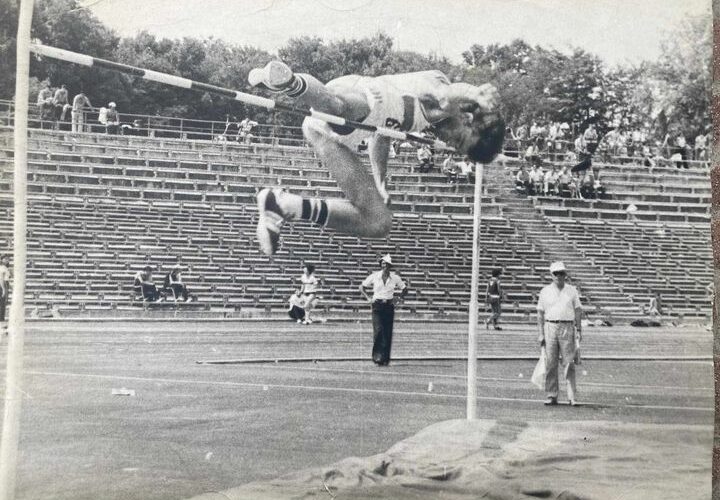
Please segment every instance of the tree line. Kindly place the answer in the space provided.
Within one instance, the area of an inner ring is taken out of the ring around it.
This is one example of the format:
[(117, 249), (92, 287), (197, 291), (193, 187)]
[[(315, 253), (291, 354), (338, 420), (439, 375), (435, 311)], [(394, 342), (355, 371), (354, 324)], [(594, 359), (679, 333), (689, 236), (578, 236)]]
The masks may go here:
[[(507, 44), (471, 45), (462, 55), (462, 62), (456, 64), (446, 58), (393, 49), (393, 39), (384, 33), (361, 39), (330, 41), (308, 36), (290, 39), (275, 55), (254, 47), (232, 44), (219, 39), (160, 39), (145, 31), (131, 37), (120, 37), (74, 0), (37, 0), (31, 35), (45, 44), (238, 90), (246, 90), (248, 71), (278, 57), (298, 72), (307, 72), (325, 81), (347, 74), (377, 75), (436, 69), (443, 71), (451, 80), (479, 84), (490, 82), (498, 86), (507, 123), (512, 127), (537, 121), (566, 122), (582, 128), (593, 121), (601, 131), (618, 127), (647, 129), (657, 137), (680, 132), (692, 138), (710, 125), (711, 65), (711, 16), (687, 18), (666, 36), (658, 61), (608, 67), (600, 58), (579, 48), (569, 53), (533, 45), (519, 39)], [(46, 81), (55, 86), (66, 83), (71, 96), (83, 90), (97, 108), (114, 100), (122, 112), (218, 120), (225, 120), (226, 115), (252, 118), (263, 123), (274, 120), (280, 124), (299, 124), (297, 117), (280, 114), (274, 117), (265, 111), (218, 96), (164, 86), (125, 75), (34, 57), (31, 63), (31, 98)], [(0, 0), (0, 98), (11, 98), (14, 93), (16, 33), (19, 1)]]

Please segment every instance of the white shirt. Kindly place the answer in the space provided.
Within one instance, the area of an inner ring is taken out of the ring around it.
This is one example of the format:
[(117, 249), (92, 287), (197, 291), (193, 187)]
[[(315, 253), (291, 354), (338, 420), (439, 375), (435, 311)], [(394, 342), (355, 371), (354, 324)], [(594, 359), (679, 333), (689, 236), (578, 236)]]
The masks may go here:
[(471, 174), (473, 169), (471, 164), (467, 162), (462, 161), (458, 163), (460, 170), (463, 175), (467, 175)]
[(396, 289), (401, 290), (405, 289), (406, 285), (400, 277), (394, 272), (390, 271), (387, 281), (383, 281), (382, 274), (382, 269), (369, 275), (362, 283), (363, 288), (373, 286), (373, 293), (372, 300), (389, 300), (394, 298), (394, 293)]
[(294, 306), (304, 309), (304, 303), (302, 297), (295, 294), (294, 294), (290, 296), (289, 301), (288, 300), (289, 304), (288, 310), (291, 310)]
[(541, 291), (538, 298), (537, 311), (544, 311), (544, 319), (552, 321), (575, 321), (575, 309), (581, 308), (580, 298), (576, 288), (566, 283), (561, 290), (553, 283), (544, 287)]
[(319, 280), (315, 276), (314, 274), (310, 275), (302, 274), (300, 280), (303, 285), (302, 292), (307, 294), (311, 293), (315, 293), (317, 292)]

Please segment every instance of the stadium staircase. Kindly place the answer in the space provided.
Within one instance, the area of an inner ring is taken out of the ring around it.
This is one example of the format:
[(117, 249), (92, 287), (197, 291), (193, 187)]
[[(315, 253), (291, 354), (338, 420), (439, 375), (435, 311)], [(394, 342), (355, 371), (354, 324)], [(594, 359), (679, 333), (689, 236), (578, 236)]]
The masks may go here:
[[(414, 154), (400, 155), (389, 164), (389, 184), (395, 218), (391, 234), (385, 239), (359, 239), (297, 222), (284, 228), (282, 250), (272, 259), (259, 254), (253, 235), (258, 213), (253, 200), (258, 188), (281, 185), (298, 194), (325, 197), (341, 196), (341, 192), (309, 148), (301, 147), (235, 144), (31, 130), (29, 155), (28, 276), (26, 303), (34, 314), (68, 316), (168, 316), (192, 314), (218, 316), (283, 316), (287, 298), (297, 286), (303, 260), (314, 262), (323, 281), (322, 315), (338, 317), (366, 317), (367, 306), (356, 287), (369, 271), (377, 268), (377, 256), (390, 252), (412, 291), (403, 309), (421, 317), (466, 318), (471, 270), (473, 187), (468, 184), (448, 184), (442, 174), (416, 172)], [(490, 165), (483, 195), (480, 271), (484, 281), (493, 267), (503, 267), (506, 295), (505, 320), (532, 322), (537, 291), (547, 282), (547, 262), (562, 257), (572, 269), (590, 317), (635, 318), (651, 290), (644, 281), (626, 285), (628, 260), (618, 260), (610, 250), (595, 252), (571, 213), (547, 213), (549, 209), (576, 210), (548, 200), (518, 198), (513, 192), (511, 172), (498, 165)], [(199, 301), (187, 304), (144, 304), (132, 295), (132, 277), (146, 263), (158, 267), (157, 279), (178, 261), (188, 268), (183, 277)], [(11, 251), (12, 129), (0, 130), (0, 242), (4, 250)], [(708, 228), (689, 231), (693, 238), (680, 248), (696, 248), (710, 237)], [(704, 318), (708, 313), (699, 302), (669, 312)], [(608, 245), (625, 244), (630, 236), (623, 233), (619, 242), (608, 225)], [(659, 256), (655, 277), (663, 273)], [(685, 202), (677, 198), (670, 198), (668, 204)]]
[[(551, 238), (556, 242), (560, 237), (566, 242), (567, 260), (574, 262), (580, 283), (600, 286), (596, 290), (584, 289), (591, 297), (591, 301), (612, 312), (613, 317), (633, 317), (634, 311), (627, 299), (642, 310), (652, 296), (659, 295), (665, 313), (674, 316), (709, 317), (710, 303), (706, 286), (712, 281), (710, 231), (710, 188), (709, 171), (705, 164), (697, 163), (684, 170), (669, 166), (650, 168), (634, 164), (600, 164), (595, 167), (607, 189), (607, 196), (600, 200), (586, 200), (541, 196), (516, 198), (535, 207), (536, 214), (552, 229), (552, 233), (536, 233), (541, 242), (544, 235), (555, 233)], [(632, 214), (626, 210), (632, 204), (638, 209)], [(583, 276), (582, 263), (592, 273)], [(511, 178), (506, 178), (507, 186), (514, 182)]]
[(618, 319), (633, 319), (642, 315), (641, 307), (629, 296), (621, 292), (613, 283), (613, 278), (605, 274), (603, 268), (597, 266), (580, 251), (568, 232), (562, 231), (539, 213), (524, 195), (516, 193), (513, 176), (503, 171), (498, 171), (487, 180), (492, 182), (488, 189), (488, 193), (497, 193), (496, 201), (504, 205), (504, 213), (508, 220), (531, 241), (547, 263), (558, 260), (564, 262), (570, 271), (569, 278), (594, 309), (595, 316)]

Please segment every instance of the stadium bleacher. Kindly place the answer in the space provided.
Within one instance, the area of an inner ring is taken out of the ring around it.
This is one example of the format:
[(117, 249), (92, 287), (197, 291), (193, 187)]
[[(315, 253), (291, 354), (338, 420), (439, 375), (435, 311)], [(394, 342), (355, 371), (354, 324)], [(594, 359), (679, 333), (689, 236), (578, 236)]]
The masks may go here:
[[(457, 317), (467, 314), (471, 269), (473, 186), (466, 184), (448, 184), (441, 173), (418, 173), (414, 156), (399, 155), (389, 163), (389, 185), (395, 217), (391, 234), (385, 239), (360, 239), (328, 230), (309, 230), (303, 222), (284, 228), (282, 250), (271, 258), (259, 254), (254, 238), (257, 211), (253, 198), (259, 188), (279, 185), (297, 194), (326, 197), (343, 196), (328, 172), (306, 146), (245, 145), (202, 141), (31, 130), (28, 161), (28, 265), (26, 297), (27, 308), (65, 315), (135, 314), (142, 305), (133, 298), (132, 277), (144, 264), (157, 265), (160, 275), (179, 259), (187, 269), (183, 276), (198, 302), (178, 306), (210, 314), (283, 314), (287, 297), (295, 290), (303, 259), (314, 262), (324, 283), (321, 307), (329, 316), (356, 315), (367, 307), (356, 287), (362, 278), (377, 266), (377, 256), (389, 252), (412, 289), (405, 307), (416, 314)], [(487, 168), (482, 203), (480, 272), (484, 281), (495, 266), (505, 268), (503, 283), (509, 299), (503, 308), (505, 321), (532, 321), (537, 293), (548, 280), (546, 269), (551, 260), (564, 259), (582, 293), (588, 316), (622, 321), (638, 318), (650, 295), (659, 293), (669, 317), (708, 318), (711, 308), (704, 288), (711, 281), (709, 214), (710, 183), (707, 169), (646, 168), (629, 165), (601, 165), (602, 178), (610, 196), (602, 200), (576, 200), (542, 197), (525, 198), (514, 194), (512, 168), (493, 164)], [(11, 129), (0, 129), (0, 240), (4, 251), (11, 252), (13, 150)], [(625, 209), (632, 202), (639, 208), (631, 221)]]

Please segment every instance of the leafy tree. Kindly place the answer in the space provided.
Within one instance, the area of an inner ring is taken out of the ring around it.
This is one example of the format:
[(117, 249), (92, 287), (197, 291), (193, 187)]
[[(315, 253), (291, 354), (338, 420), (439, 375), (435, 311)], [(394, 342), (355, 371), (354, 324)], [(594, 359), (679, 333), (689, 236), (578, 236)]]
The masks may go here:
[(698, 16), (684, 20), (679, 28), (669, 34), (662, 46), (661, 56), (652, 73), (656, 80), (659, 90), (655, 105), (666, 116), (669, 127), (673, 132), (680, 132), (693, 137), (697, 134), (704, 133), (706, 128), (710, 123), (710, 101), (712, 89), (712, 22), (710, 16)]

